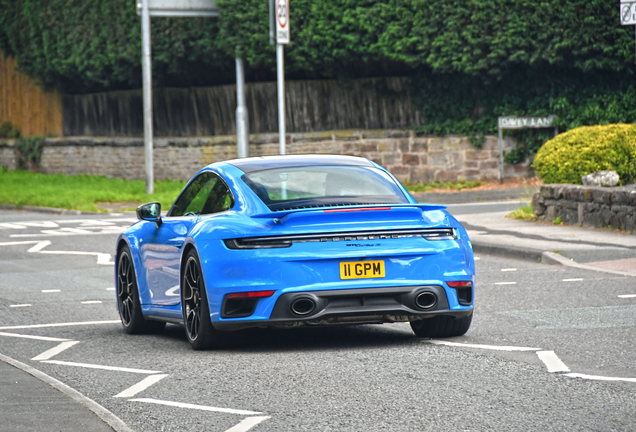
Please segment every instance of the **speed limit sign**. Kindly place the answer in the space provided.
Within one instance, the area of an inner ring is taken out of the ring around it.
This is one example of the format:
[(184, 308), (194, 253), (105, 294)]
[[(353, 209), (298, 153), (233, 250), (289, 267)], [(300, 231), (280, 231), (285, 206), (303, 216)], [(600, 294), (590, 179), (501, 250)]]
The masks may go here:
[(279, 44), (287, 44), (290, 42), (289, 7), (289, 0), (276, 0), (275, 14), (276, 26), (276, 42)]

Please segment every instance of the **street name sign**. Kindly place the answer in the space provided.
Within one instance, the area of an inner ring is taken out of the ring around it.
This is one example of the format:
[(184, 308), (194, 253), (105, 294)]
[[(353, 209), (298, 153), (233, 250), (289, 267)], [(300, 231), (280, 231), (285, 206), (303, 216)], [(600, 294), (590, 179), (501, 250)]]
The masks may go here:
[(505, 117), (498, 117), (498, 124), (500, 129), (514, 129), (537, 128), (548, 128), (552, 127), (556, 116), (537, 117), (524, 117), (509, 116)]
[[(149, 13), (151, 17), (219, 17), (219, 11), (216, 5), (216, 0), (148, 0)], [(138, 14), (141, 15), (141, 1), (138, 4)]]
[(620, 5), (620, 21), (621, 25), (636, 25), (636, 1), (632, 0), (621, 0)]

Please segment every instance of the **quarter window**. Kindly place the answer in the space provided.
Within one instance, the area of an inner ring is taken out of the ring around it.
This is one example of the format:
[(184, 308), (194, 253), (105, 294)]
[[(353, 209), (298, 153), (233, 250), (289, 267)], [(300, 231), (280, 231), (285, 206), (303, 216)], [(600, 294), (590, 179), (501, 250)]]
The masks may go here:
[(204, 172), (192, 181), (177, 199), (170, 212), (169, 216), (194, 216), (215, 213), (227, 210), (232, 207), (232, 196), (226, 184), (216, 175), (210, 172)]

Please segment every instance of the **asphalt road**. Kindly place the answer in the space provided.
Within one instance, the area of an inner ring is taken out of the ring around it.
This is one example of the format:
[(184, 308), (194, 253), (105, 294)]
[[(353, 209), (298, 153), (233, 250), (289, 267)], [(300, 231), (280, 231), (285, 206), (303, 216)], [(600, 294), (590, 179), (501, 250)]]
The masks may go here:
[[(270, 331), (262, 330), (238, 334), (232, 348), (214, 352), (192, 352), (181, 328), (169, 325), (161, 335), (129, 336), (122, 330), (115, 307), (112, 256), (117, 233), (133, 222), (130, 215), (62, 216), (0, 211), (0, 353), (27, 364), (59, 380), (105, 407), (136, 431), (180, 431), (192, 429), (212, 431), (266, 431), (589, 430), (636, 430), (636, 417), (636, 282), (631, 278), (497, 257), (478, 256), (475, 319), (467, 335), (447, 341), (416, 340), (407, 324), (394, 324)], [(449, 207), (451, 212), (476, 211), (461, 205)], [(499, 205), (476, 204), (479, 208), (500, 211)]]

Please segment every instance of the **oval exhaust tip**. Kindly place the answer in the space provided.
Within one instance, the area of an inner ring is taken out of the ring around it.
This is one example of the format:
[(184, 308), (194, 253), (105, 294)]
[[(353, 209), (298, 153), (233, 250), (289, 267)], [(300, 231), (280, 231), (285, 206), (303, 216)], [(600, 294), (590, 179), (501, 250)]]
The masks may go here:
[(437, 296), (431, 292), (426, 291), (419, 294), (415, 297), (415, 303), (419, 308), (424, 309), (430, 309), (434, 307), (437, 303)]
[(316, 306), (316, 304), (314, 300), (310, 298), (301, 298), (294, 301), (291, 305), (291, 311), (295, 314), (301, 316), (307, 315), (313, 312)]

